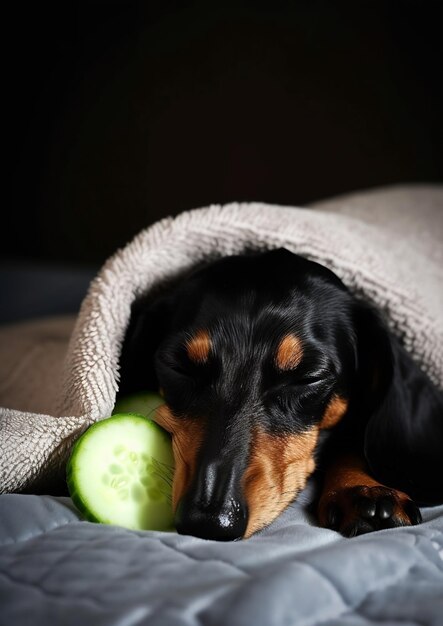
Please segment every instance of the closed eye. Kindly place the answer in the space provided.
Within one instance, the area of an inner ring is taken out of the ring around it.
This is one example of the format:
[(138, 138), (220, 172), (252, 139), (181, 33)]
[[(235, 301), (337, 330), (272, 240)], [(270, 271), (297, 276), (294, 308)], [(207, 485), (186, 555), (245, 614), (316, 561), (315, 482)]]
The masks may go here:
[(178, 365), (170, 365), (169, 368), (172, 372), (181, 376), (185, 377), (189, 377), (190, 375), (189, 371), (186, 371), (182, 366)]
[(294, 376), (281, 382), (277, 387), (288, 388), (292, 387), (299, 388), (305, 386), (310, 386), (319, 384), (323, 382), (328, 382), (330, 379), (330, 372), (322, 370), (315, 371), (307, 372), (303, 375), (298, 377)]
[(164, 351), (156, 355), (156, 364), (158, 372), (166, 373), (183, 377), (191, 377), (191, 369), (187, 363), (184, 363), (180, 356), (173, 352)]
[(329, 386), (333, 381), (330, 372), (320, 371), (322, 372), (314, 372), (307, 374), (302, 377), (289, 379), (279, 382), (268, 389), (265, 396), (286, 395), (303, 393), (303, 391), (311, 393), (316, 392), (316, 390), (324, 389), (325, 386)]
[(297, 386), (308, 385), (312, 385), (320, 383), (324, 381), (325, 380), (323, 376), (318, 376), (312, 375), (314, 376), (310, 376), (302, 377), (304, 378), (298, 380), (294, 383), (291, 384)]

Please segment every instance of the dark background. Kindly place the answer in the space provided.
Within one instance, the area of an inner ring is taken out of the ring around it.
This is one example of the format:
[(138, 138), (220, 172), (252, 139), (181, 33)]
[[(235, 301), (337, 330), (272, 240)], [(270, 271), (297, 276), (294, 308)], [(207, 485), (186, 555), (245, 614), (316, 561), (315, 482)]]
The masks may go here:
[(7, 105), (6, 124), (7, 185), (12, 191), (2, 213), (2, 259), (95, 267), (142, 228), (162, 217), (195, 207), (238, 199), (297, 205), (356, 189), (401, 182), (443, 181), (443, 24), (442, 3), (419, 0), (378, 1), (222, 2), (129, 2), (66, 1), (58, 2), (11, 3), (2, 18), (6, 44), (3, 98)]

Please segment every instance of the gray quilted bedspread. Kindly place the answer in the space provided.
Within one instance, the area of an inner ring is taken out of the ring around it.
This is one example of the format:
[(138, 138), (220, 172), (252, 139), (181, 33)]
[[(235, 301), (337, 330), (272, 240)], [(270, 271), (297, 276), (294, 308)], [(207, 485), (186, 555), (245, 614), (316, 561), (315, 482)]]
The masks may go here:
[(422, 510), (425, 522), (421, 526), (382, 531), (352, 539), (344, 539), (335, 532), (315, 527), (301, 501), (291, 507), (270, 527), (248, 540), (234, 543), (218, 543), (170, 533), (130, 531), (116, 527), (98, 525), (81, 521), (69, 498), (23, 495), (2, 495), (0, 501), (0, 626), (103, 626), (151, 626), (208, 625), (233, 626), (314, 625), (337, 626), (443, 624), (443, 507)]

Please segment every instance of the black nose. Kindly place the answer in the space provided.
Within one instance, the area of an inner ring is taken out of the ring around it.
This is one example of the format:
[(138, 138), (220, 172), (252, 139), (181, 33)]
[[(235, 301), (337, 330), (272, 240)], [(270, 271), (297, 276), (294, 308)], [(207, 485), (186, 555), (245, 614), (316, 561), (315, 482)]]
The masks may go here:
[(175, 516), (176, 529), (181, 534), (189, 534), (197, 537), (222, 541), (228, 541), (242, 538), (247, 528), (248, 514), (245, 499), (243, 495), (241, 478), (244, 472), (244, 454), (238, 456), (222, 454), (210, 455), (206, 453), (201, 459), (193, 480), (187, 491), (182, 497), (178, 504)]
[(246, 530), (247, 522), (247, 515), (246, 506), (238, 500), (230, 500), (221, 504), (213, 503), (209, 506), (202, 506), (189, 497), (185, 496), (179, 503), (175, 516), (175, 523), (178, 533), (183, 534), (188, 534), (197, 537), (207, 539), (212, 539), (222, 541), (231, 541), (243, 537)]

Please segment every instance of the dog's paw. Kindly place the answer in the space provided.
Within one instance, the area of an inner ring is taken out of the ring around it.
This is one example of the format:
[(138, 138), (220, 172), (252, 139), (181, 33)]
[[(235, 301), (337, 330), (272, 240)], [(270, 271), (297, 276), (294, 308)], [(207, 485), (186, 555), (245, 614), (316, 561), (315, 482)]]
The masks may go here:
[(369, 486), (361, 485), (323, 494), (319, 503), (319, 517), (321, 525), (338, 531), (346, 537), (352, 537), (377, 530), (419, 524), (422, 520), (420, 511), (413, 501), (403, 492), (381, 486)]

